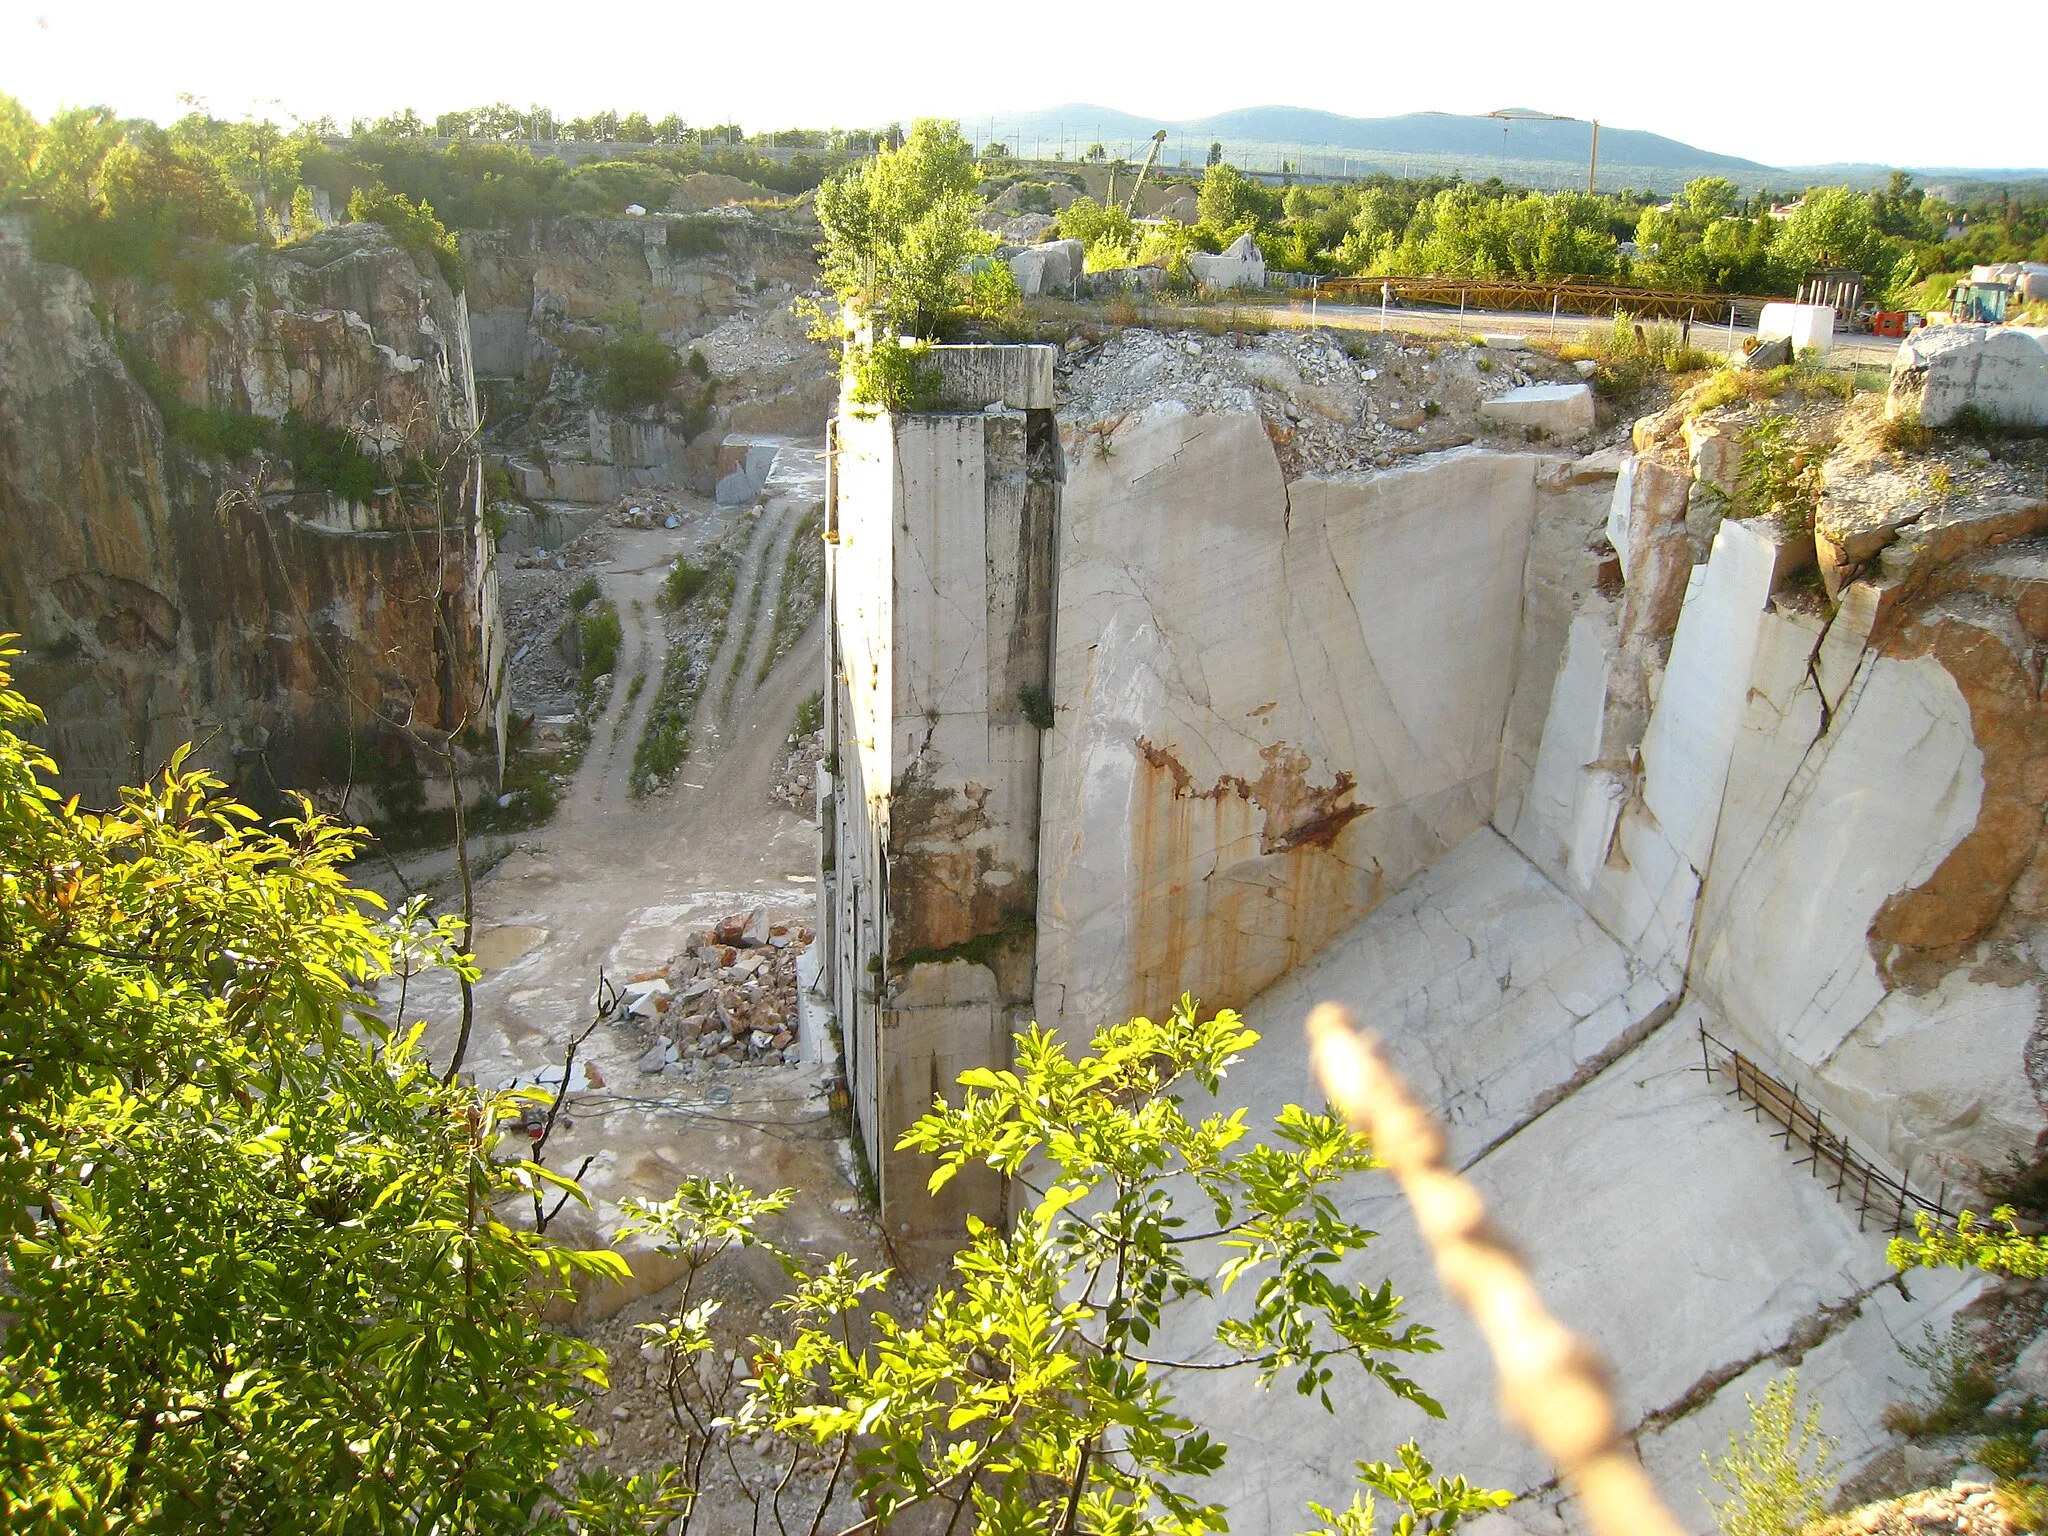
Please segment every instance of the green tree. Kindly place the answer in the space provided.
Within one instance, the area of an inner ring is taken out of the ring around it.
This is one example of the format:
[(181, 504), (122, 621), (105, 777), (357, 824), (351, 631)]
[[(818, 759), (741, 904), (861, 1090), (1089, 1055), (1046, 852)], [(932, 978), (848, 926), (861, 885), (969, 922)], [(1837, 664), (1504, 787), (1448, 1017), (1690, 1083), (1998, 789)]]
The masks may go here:
[(345, 883), (357, 837), (309, 812), (266, 829), (178, 755), (160, 780), (99, 815), (63, 801), (46, 785), (53, 763), (16, 733), (41, 717), (14, 689), (0, 656), (0, 1052), (9, 1068), (0, 1078), (0, 1193), (8, 1283), (0, 1307), (0, 1504), (9, 1530), (506, 1530), (524, 1527), (549, 1507), (548, 1479), (564, 1452), (586, 1438), (570, 1418), (578, 1392), (603, 1381), (601, 1354), (545, 1325), (543, 1311), (576, 1274), (620, 1276), (617, 1255), (561, 1250), (502, 1216), (561, 1179), (504, 1151), (501, 1129), (517, 1129), (518, 1097), (446, 1083), (419, 1051), (419, 1029), (388, 1024), (368, 986), (433, 965), (465, 966), (453, 923), (429, 923), (417, 904), (378, 922), (374, 897)]
[(1226, 163), (1220, 162), (1206, 169), (1198, 196), (1198, 208), (1200, 221), (1219, 232), (1255, 227), (1276, 217), (1279, 210), (1277, 197), (1258, 181)]
[(1714, 1517), (1723, 1536), (1792, 1536), (1824, 1513), (1836, 1480), (1831, 1461), (1839, 1442), (1821, 1429), (1822, 1405), (1810, 1401), (1801, 1412), (1796, 1370), (1768, 1384), (1761, 1402), (1744, 1394), (1749, 1406), (1749, 1425), (1741, 1435), (1730, 1432), (1728, 1452), (1716, 1459), (1701, 1453), (1711, 1477), (1727, 1496), (1713, 1505)]
[(816, 211), (825, 236), (821, 249), (823, 275), (843, 305), (905, 335), (935, 336), (961, 301), (961, 268), (968, 259), (993, 249), (993, 240), (976, 226), (978, 181), (972, 149), (955, 123), (921, 118), (899, 149), (886, 149), (826, 182), (818, 191)]
[(1883, 285), (1899, 253), (1876, 227), (1868, 198), (1844, 186), (1810, 189), (1799, 206), (1786, 215), (1771, 249), (1788, 282), (1797, 282), (1815, 268), (1836, 267), (1859, 271), (1874, 287)]
[(0, 92), (0, 206), (26, 193), (31, 185), (32, 169), (41, 137), (41, 129), (33, 115), (13, 97)]
[[(1195, 1536), (1225, 1530), (1225, 1510), (1201, 1497), (1201, 1483), (1224, 1465), (1228, 1448), (1172, 1406), (1163, 1373), (1186, 1364), (1163, 1354), (1178, 1304), (1240, 1288), (1249, 1296), (1204, 1339), (1201, 1369), (1242, 1371), (1263, 1387), (1282, 1382), (1327, 1406), (1337, 1370), (1356, 1369), (1430, 1415), (1441, 1411), (1402, 1370), (1402, 1359), (1438, 1348), (1427, 1329), (1404, 1323), (1390, 1286), (1349, 1285), (1339, 1276), (1373, 1235), (1340, 1216), (1332, 1192), (1374, 1162), (1362, 1140), (1329, 1116), (1284, 1108), (1264, 1144), (1248, 1145), (1244, 1111), (1221, 1112), (1209, 1102), (1255, 1035), (1228, 1009), (1204, 1020), (1186, 997), (1165, 1021), (1135, 1019), (1100, 1031), (1081, 1055), (1038, 1028), (1017, 1037), (1015, 1069), (969, 1071), (958, 1107), (938, 1103), (901, 1142), (935, 1157), (934, 1192), (970, 1164), (990, 1167), (1029, 1200), (1008, 1233), (975, 1222), (955, 1265), (959, 1283), (939, 1291), (916, 1321), (867, 1308), (883, 1279), (842, 1259), (815, 1271), (760, 1237), (760, 1222), (788, 1204), (790, 1190), (758, 1195), (727, 1181), (690, 1181), (671, 1202), (636, 1204), (633, 1224), (684, 1260), (683, 1296), (672, 1316), (647, 1328), (663, 1350), (685, 1486), (722, 1436), (784, 1435), (757, 1496), (790, 1494), (796, 1521), (816, 1531), (841, 1484), (878, 1522), (928, 1503), (952, 1526), (989, 1532)], [(786, 1330), (747, 1341), (753, 1376), (737, 1396), (717, 1368), (716, 1303), (700, 1299), (697, 1275), (736, 1245), (767, 1246), (790, 1272)], [(1396, 1463), (1361, 1464), (1360, 1479), (1442, 1530), (1509, 1497), (1438, 1475), (1409, 1443)], [(1191, 1224), (1176, 1194), (1201, 1208)], [(857, 1348), (858, 1321), (876, 1342)]]
[(1212, 141), (1206, 154), (1205, 166), (1214, 166), (1222, 163), (1224, 156), (1222, 141)]
[(1081, 240), (1091, 257), (1100, 257), (1096, 264), (1102, 266), (1126, 264), (1137, 245), (1136, 226), (1129, 213), (1121, 204), (1103, 205), (1085, 194), (1075, 198), (1059, 216), (1059, 230), (1062, 237)]
[(1736, 213), (1740, 202), (1740, 191), (1736, 184), (1724, 177), (1708, 176), (1687, 181), (1675, 202), (1676, 206), (1702, 225), (1716, 219), (1730, 217)]

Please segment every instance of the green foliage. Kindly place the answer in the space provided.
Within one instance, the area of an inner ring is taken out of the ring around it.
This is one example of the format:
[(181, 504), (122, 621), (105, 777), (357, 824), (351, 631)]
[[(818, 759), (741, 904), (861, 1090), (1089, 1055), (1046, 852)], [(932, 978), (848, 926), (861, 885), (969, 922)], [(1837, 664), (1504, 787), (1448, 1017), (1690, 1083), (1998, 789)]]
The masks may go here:
[(579, 644), (581, 660), (581, 685), (586, 694), (593, 688), (597, 679), (614, 671), (623, 637), (622, 626), (616, 605), (608, 600), (601, 600), (583, 610), (579, 623)]
[(658, 336), (629, 324), (601, 346), (594, 355), (594, 368), (599, 381), (594, 397), (605, 410), (622, 411), (663, 403), (681, 380), (683, 367), (673, 348)]
[(1198, 209), (1201, 222), (1218, 231), (1233, 231), (1270, 222), (1280, 215), (1280, 199), (1260, 182), (1220, 160), (1206, 169), (1198, 196)]
[(1100, 253), (1115, 253), (1116, 259), (1091, 262), (1097, 266), (1126, 265), (1138, 242), (1134, 221), (1121, 204), (1104, 205), (1083, 194), (1059, 214), (1059, 231), (1062, 237), (1081, 241), (1092, 259)]
[(1919, 1268), (1977, 1269), (2034, 1279), (2048, 1274), (2048, 1237), (2022, 1235), (2017, 1225), (2015, 1207), (2001, 1204), (1992, 1211), (1991, 1220), (2003, 1226), (2004, 1232), (1993, 1231), (1972, 1212), (1963, 1210), (1952, 1231), (1938, 1224), (1928, 1212), (1915, 1213), (1915, 1238), (1894, 1237), (1887, 1246), (1887, 1262), (1900, 1270)]
[[(1204, 1020), (1186, 998), (1163, 1023), (1136, 1019), (1101, 1030), (1078, 1058), (1044, 1030), (1018, 1036), (1014, 1071), (969, 1071), (957, 1109), (938, 1102), (901, 1143), (935, 1156), (934, 1191), (968, 1165), (986, 1165), (1034, 1196), (1007, 1233), (972, 1220), (954, 1274), (914, 1320), (872, 1307), (885, 1276), (838, 1259), (819, 1268), (763, 1235), (763, 1222), (788, 1207), (793, 1191), (757, 1194), (729, 1181), (687, 1180), (673, 1201), (634, 1203), (630, 1222), (681, 1263), (682, 1297), (671, 1315), (644, 1328), (663, 1355), (684, 1485), (729, 1436), (776, 1437), (792, 1449), (786, 1473), (771, 1455), (760, 1494), (798, 1484), (802, 1453), (815, 1469), (804, 1495), (820, 1512), (837, 1487), (881, 1524), (928, 1503), (941, 1523), (969, 1512), (979, 1532), (1112, 1532), (1122, 1536), (1200, 1536), (1225, 1529), (1225, 1511), (1201, 1497), (1201, 1483), (1223, 1466), (1228, 1449), (1172, 1405), (1161, 1376), (1176, 1363), (1153, 1355), (1179, 1302), (1241, 1288), (1250, 1295), (1216, 1330), (1204, 1363), (1323, 1399), (1337, 1366), (1353, 1365), (1428, 1413), (1438, 1410), (1394, 1361), (1436, 1348), (1426, 1329), (1404, 1324), (1390, 1286), (1348, 1285), (1338, 1275), (1373, 1236), (1337, 1214), (1334, 1189), (1373, 1162), (1361, 1139), (1327, 1116), (1284, 1108), (1266, 1145), (1245, 1146), (1245, 1112), (1190, 1111), (1189, 1097), (1211, 1097), (1255, 1036), (1228, 1010)], [(788, 1274), (788, 1292), (769, 1312), (780, 1323), (737, 1349), (752, 1375), (737, 1384), (720, 1367), (717, 1301), (701, 1298), (705, 1271), (742, 1246), (768, 1252)], [(1508, 1497), (1439, 1476), (1410, 1444), (1393, 1463), (1360, 1465), (1361, 1479), (1405, 1511), (1401, 1532), (1439, 1531)], [(1022, 1181), (1027, 1166), (1044, 1168), (1044, 1183)], [(822, 1521), (799, 1509), (789, 1528)]]
[(0, 91), (0, 209), (30, 189), (33, 168), (42, 130), (32, 114), (15, 98)]
[(1985, 1411), (1998, 1391), (1998, 1373), (1963, 1323), (1955, 1319), (1945, 1334), (1937, 1334), (1931, 1325), (1923, 1325), (1923, 1342), (1917, 1346), (1901, 1342), (1900, 1354), (1926, 1374), (1933, 1398), (1924, 1404), (1892, 1404), (1882, 1415), (1885, 1428), (1908, 1437), (1965, 1433), (1989, 1427)]
[(668, 224), (664, 237), (667, 248), (672, 255), (689, 256), (713, 254), (725, 250), (723, 221), (713, 215), (672, 219)]
[(794, 530), (784, 556), (769, 639), (755, 678), (756, 687), (763, 683), (778, 662), (810, 626), (824, 602), (824, 551), (821, 514), (815, 510), (805, 513)]
[(799, 703), (794, 722), (795, 733), (801, 737), (821, 730), (823, 722), (823, 699), (821, 690), (814, 690)]
[(1591, 359), (1596, 365), (1593, 381), (1596, 392), (1604, 396), (1626, 398), (1665, 374), (1697, 371), (1711, 366), (1711, 359), (1700, 350), (1682, 345), (1679, 329), (1666, 325), (1640, 322), (1625, 314), (1617, 314), (1606, 328), (1590, 328), (1579, 342), (1560, 348), (1559, 356), (1569, 359)]
[(277, 448), (293, 463), (295, 483), (320, 487), (350, 501), (367, 502), (375, 495), (381, 481), (377, 465), (365, 455), (347, 432), (308, 421), (297, 408), (292, 408), (278, 426), (276, 436)]
[(1875, 290), (1885, 287), (1898, 252), (1876, 226), (1869, 199), (1843, 186), (1810, 189), (1797, 207), (1788, 214), (1773, 244), (1773, 255), (1788, 277), (1803, 277), (1808, 270), (1829, 267), (1847, 268), (1862, 273)]
[[(16, 120), (0, 131), (19, 144), (33, 138), (34, 153), (25, 188), (40, 198), (33, 230), (38, 258), (63, 263), (96, 276), (176, 277), (181, 264), (217, 260), (204, 247), (254, 240), (257, 232), (253, 205), (218, 161), (145, 121), (118, 122), (105, 107), (61, 111), (31, 137)], [(202, 276), (199, 286), (215, 297), (223, 288), (217, 274)], [(0, 176), (12, 176), (0, 153)]]
[(419, 1030), (387, 1023), (368, 988), (381, 978), (458, 965), (459, 926), (414, 904), (380, 922), (377, 897), (345, 883), (358, 838), (308, 810), (266, 829), (178, 753), (161, 779), (99, 815), (62, 800), (44, 782), (55, 766), (10, 728), (40, 723), (0, 669), (0, 1031), (11, 1070), (0, 1079), (0, 1112), (10, 1130), (0, 1162), (8, 1282), (0, 1307), (0, 1478), (14, 1530), (521, 1530), (547, 1511), (549, 1477), (565, 1452), (588, 1439), (571, 1418), (575, 1397), (603, 1379), (601, 1355), (543, 1320), (575, 1274), (623, 1276), (615, 1254), (566, 1251), (507, 1223), (499, 1209), (560, 1178), (507, 1152), (522, 1098), (446, 1083), (419, 1051)]
[(667, 651), (656, 696), (647, 714), (641, 739), (636, 745), (630, 783), (631, 794), (644, 796), (672, 776), (688, 756), (691, 723), (709, 677), (711, 664), (721, 648), (737, 586), (738, 570), (744, 546), (731, 539), (716, 550), (702, 582), (683, 578), (692, 595), (681, 604), (668, 605), (673, 613), (688, 609), (687, 624), (700, 638), (674, 637)]
[(849, 381), (848, 398), (860, 416), (928, 409), (936, 402), (941, 384), (938, 368), (924, 360), (925, 346), (884, 336), (870, 345), (851, 343), (845, 348), (844, 364)]
[(966, 314), (985, 324), (1000, 325), (1014, 321), (1022, 313), (1022, 293), (1016, 278), (1006, 262), (989, 257), (977, 264), (969, 275), (966, 298), (962, 306)]
[(462, 292), (466, 279), (455, 237), (435, 214), (433, 206), (423, 200), (416, 202), (379, 184), (355, 189), (347, 203), (351, 221), (379, 223), (389, 230), (398, 246), (420, 259), (432, 262), (452, 291)]
[(1787, 533), (1810, 532), (1821, 491), (1821, 469), (1825, 456), (1823, 449), (1800, 435), (1796, 421), (1790, 415), (1776, 414), (1765, 416), (1744, 433), (1739, 487), (1729, 506), (1728, 516), (1742, 518), (1773, 516)]
[(1749, 1406), (1749, 1426), (1741, 1436), (1731, 1432), (1728, 1452), (1717, 1459), (1701, 1453), (1710, 1475), (1727, 1496), (1713, 1507), (1716, 1523), (1723, 1536), (1791, 1536), (1824, 1513), (1836, 1479), (1831, 1460), (1840, 1441), (1822, 1431), (1822, 1406), (1815, 1400), (1801, 1409), (1798, 1399), (1798, 1373), (1793, 1371), (1769, 1384), (1761, 1401), (1744, 1394)]
[(682, 557), (678, 558), (665, 575), (658, 598), (658, 605), (671, 612), (683, 609), (709, 580), (711, 573), (708, 568), (697, 566)]
[(977, 176), (972, 149), (953, 122), (919, 119), (900, 149), (886, 150), (825, 183), (818, 191), (815, 211), (823, 229), (822, 274), (845, 308), (903, 335), (931, 338), (945, 326), (959, 302), (958, 274), (966, 260), (993, 249), (993, 238), (978, 228)]
[(1393, 1499), (1402, 1511), (1390, 1529), (1390, 1536), (1421, 1536), (1454, 1530), (1466, 1516), (1505, 1506), (1513, 1496), (1505, 1490), (1486, 1490), (1472, 1487), (1463, 1476), (1437, 1477), (1432, 1465), (1413, 1443), (1399, 1447), (1399, 1462), (1356, 1463), (1359, 1479), (1370, 1491), (1354, 1495), (1349, 1506), (1341, 1512), (1311, 1501), (1309, 1508), (1323, 1524), (1308, 1536), (1376, 1536), (1376, 1491)]
[(571, 611), (579, 613), (597, 601), (602, 595), (601, 586), (595, 574), (587, 574), (572, 588), (568, 596), (568, 601)]
[(1017, 694), (1020, 711), (1028, 723), (1040, 730), (1050, 730), (1054, 724), (1054, 710), (1050, 696), (1044, 687), (1027, 683), (1019, 685)]
[(317, 229), (319, 221), (316, 216), (313, 194), (310, 188), (302, 185), (293, 190), (290, 205), (290, 220), (292, 236), (296, 239), (305, 239)]

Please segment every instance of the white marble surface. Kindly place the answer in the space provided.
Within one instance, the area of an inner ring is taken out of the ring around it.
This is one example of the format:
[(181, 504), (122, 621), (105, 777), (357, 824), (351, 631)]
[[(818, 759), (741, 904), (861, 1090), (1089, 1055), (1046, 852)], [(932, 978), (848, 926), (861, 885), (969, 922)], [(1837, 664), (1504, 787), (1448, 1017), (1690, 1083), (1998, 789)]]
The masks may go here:
[(1360, 482), (1284, 484), (1262, 423), (1253, 415), (1194, 416), (1169, 404), (1125, 424), (1070, 469), (1065, 498), (1055, 686), (1056, 724), (1048, 742), (1041, 836), (1039, 1016), (1088, 1021), (1165, 1008), (1185, 989), (1213, 1003), (1241, 1002), (1318, 950), (1394, 888), (1485, 824), (1492, 812), (1498, 746), (1516, 667), (1537, 458), (1462, 454)]
[[(1382, 1035), (1414, 1088), (1447, 1121), (1458, 1161), (1466, 1161), (1532, 1117), (1536, 1106), (1659, 1010), (1669, 997), (1585, 912), (1491, 828), (1481, 830), (1403, 887), (1363, 921), (1259, 997), (1247, 1015), (1254, 1028), (1293, 1047), (1309, 1010), (1324, 999), (1342, 1002)], [(1296, 1095), (1311, 1092), (1304, 1077)]]
[[(1851, 1465), (1883, 1444), (1878, 1413), (1917, 1379), (1894, 1341), (1916, 1339), (1919, 1320), (1944, 1318), (1959, 1296), (1955, 1279), (1915, 1282), (1912, 1303), (1879, 1286), (1887, 1274), (1881, 1232), (1858, 1232), (1857, 1219), (1701, 1071), (1694, 1010), (1688, 1009), (1483, 1157), (1469, 1170), (1494, 1216), (1524, 1249), (1540, 1292), (1561, 1319), (1596, 1342), (1613, 1364), (1625, 1423), (1683, 1401), (1706, 1378), (1735, 1368), (1739, 1376), (1651, 1439), (1650, 1461), (1678, 1515), (1697, 1532), (1714, 1529), (1698, 1496), (1701, 1450), (1722, 1450), (1728, 1426), (1740, 1418), (1744, 1365), (1781, 1348), (1824, 1309), (1864, 1295), (1863, 1306), (1815, 1356), (1810, 1379), (1837, 1403), (1828, 1418)], [(1449, 1412), (1438, 1422), (1349, 1371), (1332, 1384), (1334, 1415), (1291, 1393), (1291, 1382), (1250, 1403), (1243, 1383), (1215, 1373), (1183, 1373), (1172, 1382), (1182, 1406), (1199, 1421), (1220, 1424), (1232, 1456), (1210, 1491), (1228, 1507), (1238, 1536), (1282, 1536), (1301, 1529), (1304, 1500), (1343, 1503), (1344, 1476), (1354, 1459), (1389, 1457), (1402, 1439), (1416, 1438), (1441, 1470), (1524, 1493), (1548, 1481), (1552, 1469), (1497, 1417), (1493, 1368), (1482, 1340), (1443, 1293), (1404, 1204), (1383, 1176), (1365, 1175), (1342, 1206), (1382, 1237), (1346, 1265), (1352, 1282), (1390, 1281), (1413, 1319), (1438, 1329), (1443, 1353), (1399, 1361)], [(1264, 1041), (1227, 1081), (1226, 1099), (1251, 1105), (1256, 1119), (1303, 1095), (1308, 1073), (1300, 1032), (1273, 1018)], [(1192, 1349), (1195, 1327), (1213, 1327), (1213, 1311), (1167, 1348)], [(1459, 1023), (1447, 1008), (1431, 1026), (1441, 1036)], [(1265, 1022), (1270, 1001), (1262, 997), (1251, 1016)]]

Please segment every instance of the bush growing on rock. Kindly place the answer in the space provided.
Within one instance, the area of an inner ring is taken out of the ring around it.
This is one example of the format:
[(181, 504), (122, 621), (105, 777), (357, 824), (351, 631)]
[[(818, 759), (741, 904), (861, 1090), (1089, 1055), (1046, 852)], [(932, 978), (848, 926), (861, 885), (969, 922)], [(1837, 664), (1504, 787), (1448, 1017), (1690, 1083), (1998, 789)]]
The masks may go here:
[(596, 400), (601, 407), (615, 412), (663, 403), (681, 380), (683, 369), (675, 350), (658, 336), (629, 325), (598, 349), (594, 362), (598, 380)]
[(978, 178), (971, 145), (962, 137), (957, 123), (926, 119), (917, 121), (900, 149), (886, 150), (819, 187), (815, 209), (825, 236), (821, 249), (823, 276), (842, 304), (906, 336), (932, 337), (946, 325), (961, 300), (959, 273), (966, 261), (993, 248), (993, 239), (976, 226)]
[(452, 290), (462, 292), (466, 277), (455, 237), (435, 215), (433, 207), (423, 199), (416, 203), (402, 194), (377, 185), (354, 190), (348, 201), (349, 219), (378, 223), (390, 231), (395, 243), (415, 256), (433, 263)]

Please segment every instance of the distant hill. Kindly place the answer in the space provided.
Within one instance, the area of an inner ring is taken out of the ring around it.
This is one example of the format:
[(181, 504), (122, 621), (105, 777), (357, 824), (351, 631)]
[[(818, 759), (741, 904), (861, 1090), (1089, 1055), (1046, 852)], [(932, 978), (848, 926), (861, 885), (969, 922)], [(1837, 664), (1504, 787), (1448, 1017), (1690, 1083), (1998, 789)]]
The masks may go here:
[[(1510, 120), (1444, 113), (1414, 113), (1382, 118), (1356, 118), (1318, 110), (1280, 106), (1251, 107), (1178, 122), (1147, 118), (1087, 103), (965, 120), (962, 127), (978, 140), (994, 136), (1024, 155), (1076, 158), (1098, 139), (1114, 154), (1136, 159), (1156, 129), (1169, 131), (1165, 165), (1200, 167), (1211, 141), (1222, 140), (1227, 158), (1246, 169), (1278, 170), (1283, 160), (1301, 174), (1343, 175), (1378, 169), (1413, 175), (1461, 173), (1476, 180), (1495, 174), (1536, 185), (1582, 185), (1590, 147), (1591, 125), (1575, 121)], [(1779, 174), (1759, 162), (1709, 151), (1652, 132), (1601, 125), (1600, 185), (1674, 187), (1690, 176), (1719, 172), (1748, 186), (1775, 180)]]

